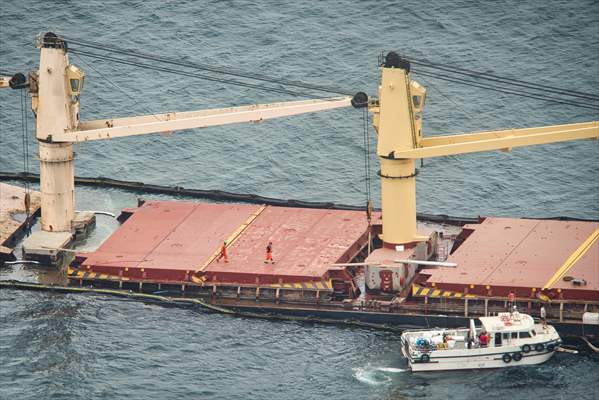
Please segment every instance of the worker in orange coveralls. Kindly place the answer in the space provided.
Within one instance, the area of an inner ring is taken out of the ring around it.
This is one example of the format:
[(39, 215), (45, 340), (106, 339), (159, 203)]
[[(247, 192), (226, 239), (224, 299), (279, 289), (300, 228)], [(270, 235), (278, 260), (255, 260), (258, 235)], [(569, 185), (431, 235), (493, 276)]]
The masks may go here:
[(266, 257), (264, 263), (269, 263), (274, 264), (275, 262), (273, 258), (272, 247), (272, 243), (270, 240), (266, 248)]
[(224, 241), (220, 249), (220, 253), (217, 259), (217, 263), (218, 262), (222, 259), (224, 259), (224, 263), (228, 263), (229, 260), (228, 259), (227, 250), (226, 245), (227, 247), (227, 241)]

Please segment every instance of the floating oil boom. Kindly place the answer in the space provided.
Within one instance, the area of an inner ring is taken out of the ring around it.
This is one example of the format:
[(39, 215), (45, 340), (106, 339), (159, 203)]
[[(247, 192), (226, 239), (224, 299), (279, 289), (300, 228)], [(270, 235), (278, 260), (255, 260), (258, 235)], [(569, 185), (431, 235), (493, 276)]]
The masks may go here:
[(422, 122), (427, 89), (410, 78), (410, 62), (393, 52), (387, 54), (382, 64), (378, 98), (369, 98), (362, 92), (353, 97), (346, 97), (252, 105), (238, 107), (159, 114), (80, 122), (80, 101), (85, 76), (82, 70), (69, 63), (67, 42), (51, 32), (39, 37), (40, 59), (39, 70), (29, 74), (28, 79), (20, 74), (9, 80), (2, 77), (0, 87), (28, 88), (32, 98), (32, 108), (36, 116), (36, 136), (39, 148), (41, 205), (41, 232), (36, 232), (26, 240), (40, 243), (51, 242), (50, 237), (57, 233), (72, 233), (76, 219), (74, 187), (74, 163), (73, 144), (89, 141), (246, 122), (255, 122), (275, 118), (346, 107), (367, 107), (373, 115), (373, 124), (377, 133), (377, 155), (380, 161), (382, 224), (382, 238), (385, 247), (394, 248), (399, 245), (409, 248), (429, 238), (418, 234), (416, 224), (416, 159), (494, 150), (509, 150), (515, 147), (575, 140), (599, 138), (599, 122), (595, 122), (429, 137), (423, 137)]

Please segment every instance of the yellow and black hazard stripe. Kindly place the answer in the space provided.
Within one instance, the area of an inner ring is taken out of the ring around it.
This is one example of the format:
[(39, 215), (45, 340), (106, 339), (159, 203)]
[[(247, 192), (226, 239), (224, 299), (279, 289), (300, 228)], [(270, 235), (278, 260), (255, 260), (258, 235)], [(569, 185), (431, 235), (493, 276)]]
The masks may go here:
[(69, 279), (94, 280), (107, 280), (128, 281), (130, 278), (113, 275), (88, 271), (83, 271), (69, 267), (68, 267), (67, 271), (67, 275)]
[[(294, 290), (331, 291), (333, 290), (332, 281), (330, 280), (313, 281), (294, 283), (287, 283), (264, 285), (247, 285), (250, 286), (258, 286), (262, 288), (283, 289)], [(83, 271), (69, 267), (68, 266), (67, 274), (69, 279), (94, 280), (105, 280), (128, 281), (131, 279), (127, 277), (87, 271)], [(210, 284), (205, 275), (200, 276), (194, 275), (191, 276), (191, 281), (196, 284), (203, 286)], [(233, 284), (224, 283), (227, 287)]]
[(413, 284), (412, 287), (412, 296), (415, 297), (443, 298), (452, 298), (456, 299), (469, 298), (476, 298), (477, 296), (470, 294), (466, 294), (459, 292), (444, 290), (433, 288), (424, 287), (419, 285)]
[[(260, 288), (273, 289), (301, 290), (320, 291), (332, 291), (333, 289), (332, 281), (330, 280), (311, 281), (292, 283), (249, 285), (240, 285), (243, 286), (254, 287), (259, 286)], [(191, 281), (199, 285), (212, 285), (212, 283), (208, 282), (206, 276), (202, 276), (192, 275)], [(235, 285), (234, 283), (224, 283), (223, 281), (222, 285), (228, 286)], [(219, 282), (214, 284), (219, 285)]]
[(294, 283), (286, 283), (266, 285), (261, 287), (276, 288), (287, 289), (310, 290), (331, 290), (333, 289), (331, 280), (324, 280), (320, 281), (313, 281)]

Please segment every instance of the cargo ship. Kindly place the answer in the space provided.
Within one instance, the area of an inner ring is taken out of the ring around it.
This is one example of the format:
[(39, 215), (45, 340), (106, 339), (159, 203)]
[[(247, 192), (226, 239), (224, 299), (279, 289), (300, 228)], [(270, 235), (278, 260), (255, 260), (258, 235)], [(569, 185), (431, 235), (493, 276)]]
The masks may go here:
[(137, 207), (124, 209), (118, 219), (122, 224), (95, 252), (77, 253), (65, 272), (71, 287), (103, 287), (119, 291), (157, 294), (171, 298), (197, 298), (224, 309), (267, 315), (288, 315), (332, 321), (355, 321), (404, 328), (465, 326), (470, 318), (495, 316), (512, 305), (537, 318), (543, 305), (549, 322), (563, 335), (599, 337), (599, 221), (483, 217), (469, 223), (416, 220), (416, 159), (495, 150), (509, 151), (514, 147), (599, 138), (599, 122), (591, 122), (532, 128), (425, 137), (421, 128), (427, 89), (410, 77), (411, 61), (391, 51), (379, 59), (381, 74), (378, 97), (359, 92), (354, 96), (79, 122), (79, 102), (85, 74), (68, 61), (67, 39), (48, 32), (37, 40), (41, 51), (39, 72), (13, 77), (6, 86), (29, 90), (37, 120), (36, 134), (40, 150), (41, 228), (23, 242), (23, 257), (46, 263), (64, 259), (76, 233), (87, 232), (94, 220), (93, 214), (75, 213), (73, 143), (254, 121), (351, 106), (370, 111), (377, 138), (376, 153), (380, 162), (381, 210), (373, 210), (370, 200), (364, 210), (344, 210), (324, 207), (305, 208), (300, 204), (276, 205), (177, 201), (141, 201)]

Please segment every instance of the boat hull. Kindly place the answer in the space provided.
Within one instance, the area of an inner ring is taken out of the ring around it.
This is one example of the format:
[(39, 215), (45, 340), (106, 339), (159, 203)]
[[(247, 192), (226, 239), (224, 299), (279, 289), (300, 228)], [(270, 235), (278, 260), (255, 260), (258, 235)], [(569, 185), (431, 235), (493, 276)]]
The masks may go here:
[(437, 357), (431, 356), (429, 362), (422, 362), (418, 360), (407, 359), (412, 372), (437, 371), (458, 370), (485, 369), (514, 367), (528, 365), (535, 365), (543, 363), (549, 360), (554, 355), (555, 351), (532, 352), (527, 354), (522, 354), (522, 357), (518, 362), (511, 358), (509, 362), (504, 361), (503, 354), (513, 354), (518, 350), (516, 349), (512, 352), (504, 351), (506, 352), (479, 355), (451, 357)]

